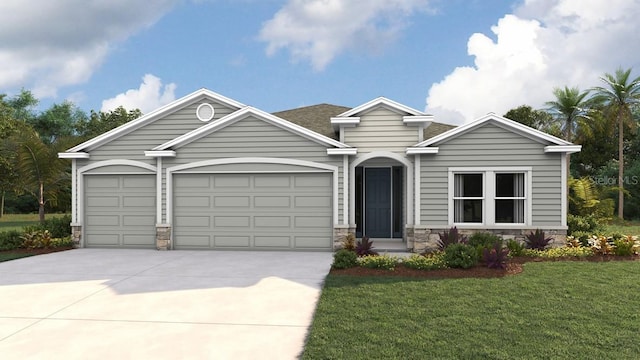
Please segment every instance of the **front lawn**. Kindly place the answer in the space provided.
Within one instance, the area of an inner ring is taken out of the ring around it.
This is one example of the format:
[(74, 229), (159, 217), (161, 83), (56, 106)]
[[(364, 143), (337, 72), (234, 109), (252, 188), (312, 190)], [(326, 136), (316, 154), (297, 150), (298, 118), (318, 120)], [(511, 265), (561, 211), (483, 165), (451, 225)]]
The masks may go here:
[(304, 353), (303, 359), (588, 359), (636, 359), (640, 351), (640, 279), (640, 261), (583, 262), (563, 261), (526, 263), (522, 274), (492, 279), (475, 278), (430, 280), (392, 277), (363, 277), (328, 275), (324, 286)]
[[(0, 219), (0, 231), (9, 231), (13, 230), (20, 231), (27, 226), (34, 226), (39, 224), (39, 214), (4, 214)], [(45, 214), (46, 219), (57, 218), (64, 216), (64, 214)]]
[(0, 262), (8, 261), (31, 256), (36, 255), (35, 253), (17, 252), (0, 252)]

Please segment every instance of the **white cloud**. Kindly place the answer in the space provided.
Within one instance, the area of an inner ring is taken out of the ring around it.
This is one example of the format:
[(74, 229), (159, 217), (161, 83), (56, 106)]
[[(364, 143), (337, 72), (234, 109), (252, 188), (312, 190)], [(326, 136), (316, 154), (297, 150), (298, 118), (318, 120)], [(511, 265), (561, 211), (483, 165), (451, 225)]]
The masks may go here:
[[(491, 30), (495, 36), (495, 40), (483, 34), (473, 34), (468, 41), (468, 54), (475, 57), (474, 67), (458, 67), (441, 81), (432, 85), (427, 98), (427, 112), (457, 112), (466, 122), (492, 111), (500, 115), (512, 108), (525, 104), (538, 108), (543, 106), (545, 101), (553, 100), (552, 88), (563, 86), (578, 86), (583, 90), (599, 84), (599, 76), (606, 72), (613, 72), (619, 65), (626, 69), (640, 63), (640, 55), (632, 44), (637, 43), (640, 24), (636, 20), (640, 15), (640, 0), (613, 0), (605, 2), (574, 0), (526, 0), (514, 13), (505, 15)], [(449, 121), (446, 117), (440, 121)]]
[(85, 82), (101, 64), (115, 43), (123, 40), (143, 28), (150, 26), (175, 5), (180, 0), (159, 0), (151, 2), (144, 0), (120, 0), (102, 1), (66, 0), (30, 2), (19, 0), (3, 0), (0, 4), (0, 50), (0, 88), (10, 88), (25, 87), (33, 90), (37, 97), (51, 97), (56, 95), (57, 89), (61, 87)]
[(175, 100), (175, 94), (176, 84), (172, 83), (163, 86), (161, 79), (151, 74), (147, 74), (143, 77), (143, 81), (138, 89), (131, 89), (112, 98), (103, 101), (101, 111), (107, 112), (121, 106), (128, 110), (140, 109), (144, 114), (154, 110)]
[(310, 61), (314, 70), (321, 71), (338, 55), (348, 49), (353, 48), (362, 51), (378, 52), (395, 39), (406, 25), (409, 17), (416, 11), (432, 11), (429, 6), (431, 0), (288, 0), (284, 7), (277, 12), (273, 18), (264, 23), (259, 35), (260, 40), (267, 42), (267, 55), (271, 56), (282, 49), (288, 49), (294, 62), (305, 60)]

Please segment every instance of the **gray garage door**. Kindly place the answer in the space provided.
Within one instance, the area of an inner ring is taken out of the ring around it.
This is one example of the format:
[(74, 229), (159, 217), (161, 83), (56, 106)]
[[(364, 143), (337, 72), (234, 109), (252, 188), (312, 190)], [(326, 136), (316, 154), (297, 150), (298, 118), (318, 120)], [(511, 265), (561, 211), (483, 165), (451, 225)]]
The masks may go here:
[(155, 248), (155, 175), (88, 175), (84, 177), (85, 191), (85, 246), (91, 247)]
[(305, 174), (177, 174), (174, 178), (174, 247), (178, 249), (301, 249), (308, 250), (315, 249), (330, 250), (332, 230), (332, 174), (322, 173), (307, 173)]

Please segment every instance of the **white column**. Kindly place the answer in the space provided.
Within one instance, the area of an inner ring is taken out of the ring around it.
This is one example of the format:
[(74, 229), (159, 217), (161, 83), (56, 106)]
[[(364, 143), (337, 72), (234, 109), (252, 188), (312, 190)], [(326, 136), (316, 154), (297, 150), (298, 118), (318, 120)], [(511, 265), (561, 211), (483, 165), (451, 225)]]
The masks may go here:
[(162, 213), (162, 157), (157, 157), (156, 160), (156, 209), (157, 212), (156, 217), (156, 224), (163, 224)]
[(77, 185), (78, 187), (77, 180), (77, 159), (72, 159), (72, 196), (71, 203), (72, 201), (72, 209), (71, 207), (72, 215), (72, 223), (77, 224), (78, 222), (78, 213), (77, 194), (78, 190)]
[[(567, 193), (568, 171), (566, 159), (567, 155), (566, 153), (561, 153), (561, 160), (560, 158), (561, 164), (561, 226), (567, 226)], [(530, 193), (529, 198), (531, 199), (533, 198)]]
[(343, 198), (342, 196), (343, 202), (343, 224), (348, 226), (349, 222), (350, 207), (349, 204), (350, 200), (349, 191), (350, 186), (349, 155), (343, 155)]
[(416, 154), (414, 158), (414, 210), (414, 225), (420, 225), (421, 219), (420, 203), (421, 201), (421, 154)]

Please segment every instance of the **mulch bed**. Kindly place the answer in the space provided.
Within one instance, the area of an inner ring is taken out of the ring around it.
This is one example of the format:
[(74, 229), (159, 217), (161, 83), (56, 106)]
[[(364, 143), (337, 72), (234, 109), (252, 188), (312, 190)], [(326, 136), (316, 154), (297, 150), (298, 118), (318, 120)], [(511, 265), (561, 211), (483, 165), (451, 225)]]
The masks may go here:
[(558, 261), (583, 261), (596, 262), (619, 261), (636, 261), (640, 260), (640, 256), (612, 256), (604, 255), (579, 258), (561, 258), (551, 259), (537, 258), (519, 257), (511, 259), (507, 265), (506, 269), (491, 269), (481, 264), (469, 269), (450, 269), (428, 270), (418, 270), (405, 267), (401, 265), (397, 266), (393, 271), (382, 269), (373, 269), (361, 267), (357, 267), (346, 269), (331, 269), (330, 273), (336, 275), (361, 276), (391, 276), (438, 279), (449, 278), (498, 278), (506, 276), (515, 275), (523, 272), (523, 264), (527, 262)]

